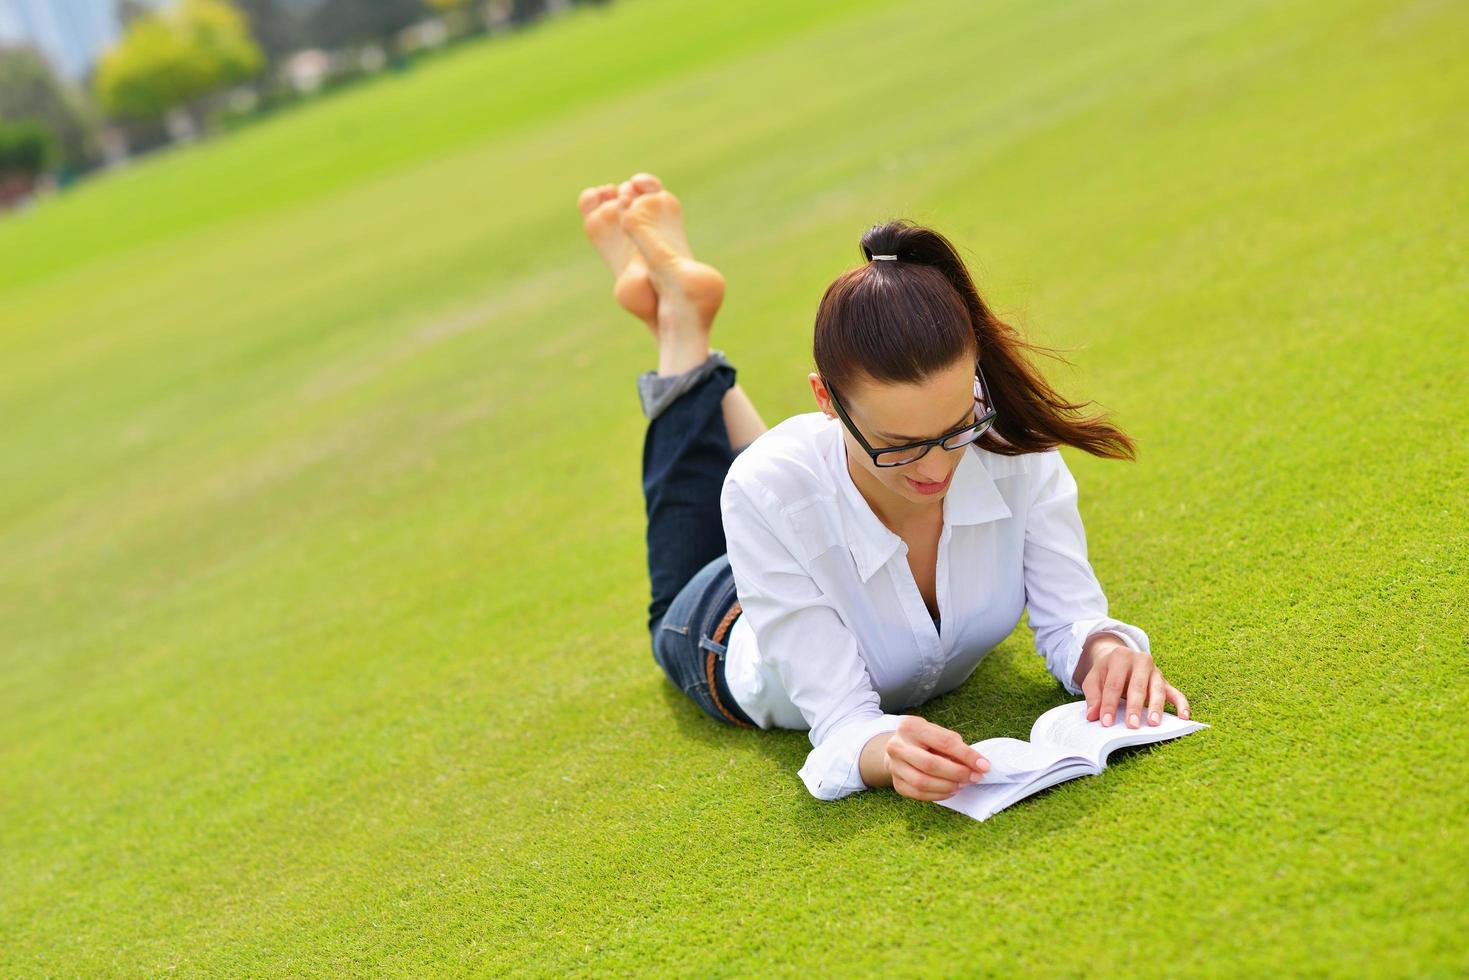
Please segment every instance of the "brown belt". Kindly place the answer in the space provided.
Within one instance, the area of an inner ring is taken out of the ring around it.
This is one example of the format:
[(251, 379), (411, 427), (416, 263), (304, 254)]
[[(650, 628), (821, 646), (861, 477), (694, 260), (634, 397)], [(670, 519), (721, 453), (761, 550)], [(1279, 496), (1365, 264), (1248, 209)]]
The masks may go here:
[[(706, 673), (711, 696), (716, 706), (728, 720), (739, 727), (752, 728), (757, 727), (740, 719), (731, 713), (721, 701), (715, 679), (715, 671), (717, 656), (716, 651), (708, 650), (706, 661)], [(725, 644), (725, 637), (733, 622), (741, 613), (740, 603), (736, 600), (714, 630), (711, 637), (715, 643)]]

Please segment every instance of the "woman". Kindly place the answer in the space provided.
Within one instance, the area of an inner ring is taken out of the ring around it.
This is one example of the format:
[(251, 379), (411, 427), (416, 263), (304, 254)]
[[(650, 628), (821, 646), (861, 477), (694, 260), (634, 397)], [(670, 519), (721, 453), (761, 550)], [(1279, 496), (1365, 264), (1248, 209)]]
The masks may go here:
[(1107, 616), (1107, 601), (1088, 563), (1075, 483), (1057, 448), (1061, 443), (1107, 458), (1133, 458), (1128, 436), (1056, 394), (1023, 356), (1036, 349), (990, 312), (947, 238), (904, 220), (874, 226), (861, 239), (866, 264), (835, 279), (817, 309), (811, 386), (819, 411), (792, 417), (767, 430), (722, 351), (709, 348), (709, 332), (725, 288), (719, 272), (691, 257), (678, 202), (653, 175), (641, 173), (620, 184), (586, 189), (579, 202), (587, 232), (615, 275), (618, 302), (646, 322), (659, 346), (659, 367), (637, 379), (648, 427), (643, 456), (653, 656), (674, 683), (714, 720), (741, 727), (808, 728), (813, 748), (799, 774), (812, 794), (827, 800), (879, 785), (920, 800), (944, 799), (985, 774), (989, 764), (956, 732), (901, 712), (961, 685), (988, 651), (1010, 634), (1024, 610), (1049, 670), (1071, 694), (1085, 694), (1092, 721), (1158, 724), (1168, 702), (1186, 719), (1189, 703), (1155, 665), (1143, 630)]

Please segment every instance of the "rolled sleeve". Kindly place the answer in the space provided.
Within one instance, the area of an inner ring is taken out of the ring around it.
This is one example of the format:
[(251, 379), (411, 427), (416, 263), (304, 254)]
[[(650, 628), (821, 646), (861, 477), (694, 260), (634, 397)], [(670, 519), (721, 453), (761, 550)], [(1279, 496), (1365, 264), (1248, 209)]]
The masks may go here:
[(873, 737), (885, 733), (895, 731), (901, 715), (879, 713), (873, 716), (863, 716), (849, 721), (838, 730), (830, 734), (810, 752), (798, 774), (812, 795), (823, 800), (835, 800), (869, 788), (861, 778), (859, 762), (862, 750)]
[(861, 778), (859, 762), (862, 749), (873, 736), (896, 729), (900, 715), (884, 713), (854, 636), (831, 601), (776, 531), (783, 526), (774, 498), (757, 483), (726, 479), (721, 496), (728, 555), (743, 614), (755, 633), (760, 658), (774, 668), (791, 701), (808, 724), (812, 749), (798, 774), (812, 795), (823, 800), (834, 800), (868, 788)]
[(1024, 552), (1024, 574), (1028, 623), (1034, 634), (1037, 652), (1044, 658), (1048, 670), (1073, 696), (1084, 692), (1072, 679), (1087, 639), (1097, 633), (1112, 633), (1133, 649), (1151, 652), (1147, 634), (1137, 627), (1108, 616), (1107, 600), (1088, 560), (1085, 534), (1079, 511), (1077, 485), (1058, 449), (1038, 454), (1038, 486), (1027, 516)]

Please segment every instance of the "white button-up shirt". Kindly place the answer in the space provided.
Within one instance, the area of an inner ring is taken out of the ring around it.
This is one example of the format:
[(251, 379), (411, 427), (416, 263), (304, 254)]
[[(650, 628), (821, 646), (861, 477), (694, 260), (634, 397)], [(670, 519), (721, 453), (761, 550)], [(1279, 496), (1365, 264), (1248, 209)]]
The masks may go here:
[(936, 585), (941, 631), (931, 618), (907, 561), (908, 545), (880, 521), (850, 478), (840, 421), (813, 412), (786, 418), (737, 455), (722, 486), (721, 505), (729, 559), (742, 611), (728, 637), (726, 678), (738, 705), (761, 727), (809, 729), (813, 749), (798, 773), (813, 796), (830, 801), (867, 788), (857, 766), (862, 747), (875, 735), (895, 729), (903, 711), (964, 683), (987, 653), (1011, 634), (1023, 611), (1048, 669), (1072, 695), (1082, 691), (1071, 679), (1088, 636), (1110, 631), (1133, 649), (1151, 649), (1143, 630), (1107, 616), (1107, 601), (1088, 561), (1075, 481), (1058, 450), (1004, 457), (971, 444), (964, 451), (943, 502), (943, 525), (937, 548)]

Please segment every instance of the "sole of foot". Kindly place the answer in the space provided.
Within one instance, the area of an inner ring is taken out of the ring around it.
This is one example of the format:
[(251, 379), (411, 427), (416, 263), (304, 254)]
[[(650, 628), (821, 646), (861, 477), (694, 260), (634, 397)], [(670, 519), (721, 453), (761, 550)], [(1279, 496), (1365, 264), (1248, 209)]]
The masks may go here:
[(693, 258), (687, 241), (681, 203), (651, 175), (639, 174), (619, 187), (621, 207), (621, 228), (639, 252), (659, 301), (657, 321), (664, 329), (677, 326), (697, 325), (707, 333), (724, 297), (726, 280), (717, 269)]
[(583, 217), (584, 231), (614, 277), (613, 296), (620, 306), (645, 323), (656, 340), (658, 297), (640, 252), (621, 228), (622, 205), (617, 184), (605, 184), (584, 189), (578, 197), (578, 208)]

